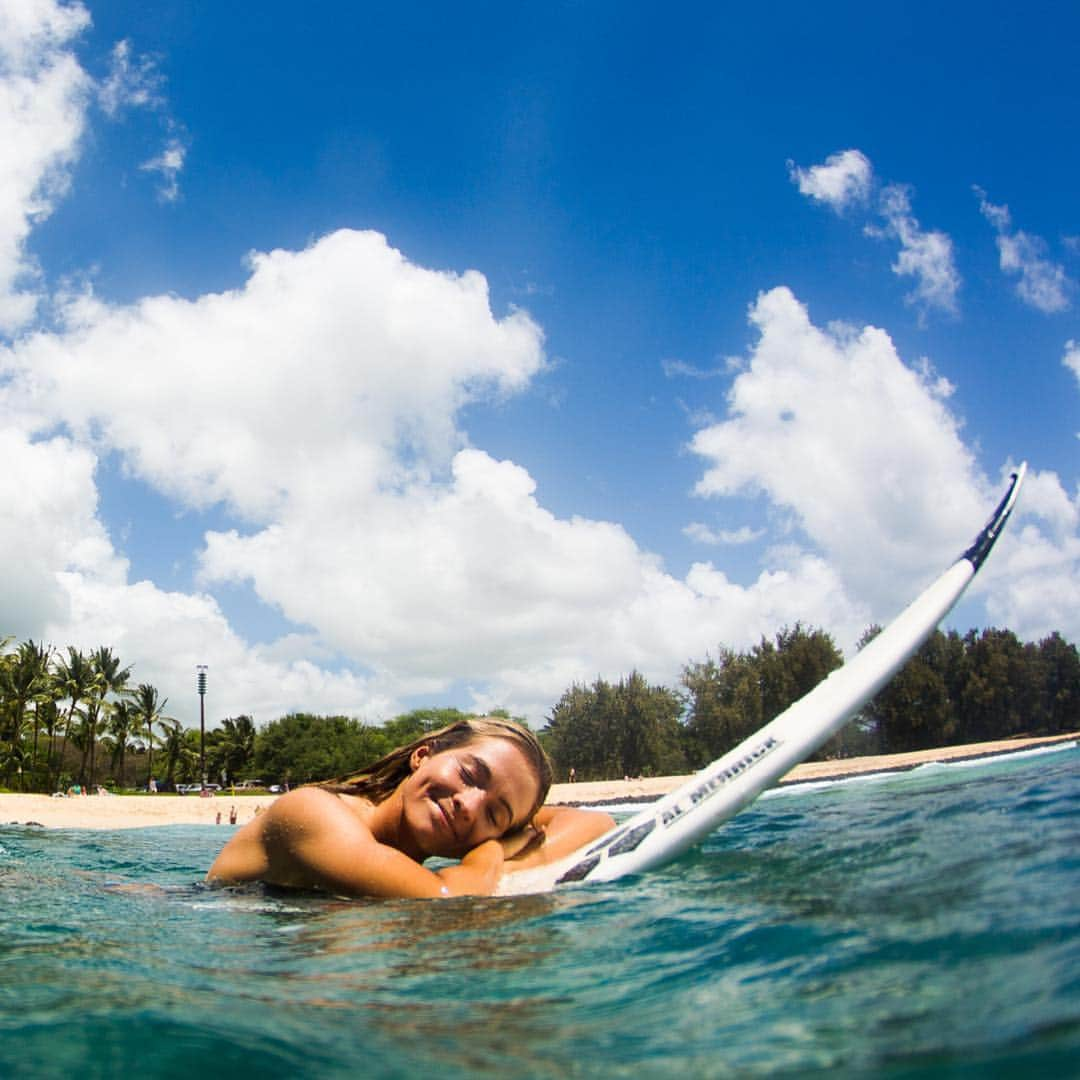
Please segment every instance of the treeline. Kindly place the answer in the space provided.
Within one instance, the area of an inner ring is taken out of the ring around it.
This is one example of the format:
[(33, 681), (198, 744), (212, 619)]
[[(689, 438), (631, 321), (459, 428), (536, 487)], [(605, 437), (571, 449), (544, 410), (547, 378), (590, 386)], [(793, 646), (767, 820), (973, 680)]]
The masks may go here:
[[(249, 780), (295, 785), (356, 772), (393, 748), (465, 715), (457, 709), (418, 709), (376, 726), (350, 717), (294, 713), (257, 728), (250, 715), (227, 718), (201, 735), (165, 713), (167, 702), (151, 684), (136, 683), (107, 646), (86, 654), (69, 647), (64, 654), (29, 640), (11, 650), (11, 640), (0, 642), (0, 786), (22, 791), (53, 791), (74, 783), (143, 790), (152, 775), (164, 791), (179, 783), (199, 782), (203, 760), (209, 781), (228, 784)], [(742, 652), (725, 648), (684, 668), (677, 688), (652, 685), (637, 671), (613, 684), (603, 680), (568, 688), (556, 704), (540, 737), (555, 763), (557, 778), (600, 779), (684, 773), (713, 761), (786, 708), (842, 663), (842, 656), (828, 633), (796, 624)], [(1080, 728), (1080, 653), (1056, 632), (1038, 643), (1023, 643), (1009, 630), (989, 629), (965, 634), (936, 632), (896, 678), (820, 751), (821, 758), (890, 753), (1028, 734), (1058, 734)], [(859, 647), (879, 632), (871, 627)]]
[[(728, 649), (684, 668), (678, 689), (650, 685), (636, 672), (614, 684), (601, 680), (566, 690), (552, 712), (545, 739), (559, 775), (567, 778), (571, 767), (578, 779), (607, 779), (628, 776), (674, 774), (701, 767), (725, 753), (809, 691), (844, 659), (827, 633), (797, 625), (741, 653)], [(936, 632), (888, 686), (815, 755), (818, 759), (892, 753), (1019, 736), (1066, 733), (1080, 728), (1080, 653), (1056, 632), (1038, 643), (1023, 643), (1009, 630), (989, 629), (965, 634)], [(860, 648), (880, 632), (875, 626), (864, 635)]]

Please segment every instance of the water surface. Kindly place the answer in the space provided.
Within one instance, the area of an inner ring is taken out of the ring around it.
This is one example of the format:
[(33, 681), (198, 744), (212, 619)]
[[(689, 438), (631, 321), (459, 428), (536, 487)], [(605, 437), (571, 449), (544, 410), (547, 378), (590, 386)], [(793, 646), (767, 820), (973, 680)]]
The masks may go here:
[(197, 884), (231, 828), (186, 826), (105, 832), (0, 827), (0, 1076), (226, 1076), (238, 1069), (266, 1075), (405, 1077), (432, 1070), (445, 1077), (858, 1076), (1071, 1076), (1080, 1069), (1080, 749), (973, 764), (928, 767), (901, 775), (774, 792), (713, 835), (703, 847), (660, 872), (545, 896), (486, 900), (351, 902), (240, 890), (209, 890)]

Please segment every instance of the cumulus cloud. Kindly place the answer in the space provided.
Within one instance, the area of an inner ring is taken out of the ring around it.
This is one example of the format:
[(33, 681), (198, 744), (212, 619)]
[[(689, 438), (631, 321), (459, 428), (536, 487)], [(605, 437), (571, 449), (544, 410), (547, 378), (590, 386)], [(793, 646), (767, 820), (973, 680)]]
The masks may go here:
[(69, 183), (69, 170), (84, 130), (85, 108), (92, 83), (67, 47), (89, 23), (89, 15), (81, 5), (61, 5), (36, 0), (0, 7), (0, 168), (0, 334), (16, 332), (33, 318), (42, 294), (38, 270), (25, 245), (33, 225), (48, 217)]
[[(868, 612), (851, 602), (831, 569), (811, 552), (777, 551), (756, 581), (740, 585), (706, 562), (678, 580), (615, 523), (558, 517), (543, 507), (527, 470), (469, 446), (456, 421), (464, 404), (522, 390), (545, 364), (541, 331), (523, 311), (493, 317), (483, 276), (432, 271), (413, 264), (374, 233), (338, 232), (301, 251), (253, 255), (249, 279), (234, 291), (187, 300), (155, 296), (128, 307), (110, 306), (87, 294), (67, 302), (62, 330), (27, 335), (0, 353), (0, 409), (29, 446), (50, 438), (83, 455), (83, 513), (74, 532), (99, 537), (97, 561), (78, 561), (66, 550), (42, 550), (36, 564), (54, 599), (39, 618), (60, 641), (108, 640), (139, 666), (140, 678), (185, 679), (196, 661), (227, 671), (227, 698), (234, 710), (304, 705), (370, 715), (408, 697), (468, 686), (478, 707), (504, 703), (539, 720), (569, 682), (640, 669), (650, 678), (672, 681), (683, 663), (722, 642), (744, 647), (781, 624), (803, 619), (856, 635)], [(93, 454), (118, 454), (128, 472), (187, 509), (225, 504), (238, 524), (207, 533), (199, 563), (203, 593), (189, 595), (131, 581), (95, 514)], [(234, 634), (211, 597), (212, 588), (239, 584), (307, 631), (266, 648), (248, 646)], [(335, 674), (320, 660), (328, 653), (346, 659), (346, 670)]]
[(977, 479), (974, 463), (932, 374), (905, 366), (887, 334), (873, 327), (819, 329), (790, 291), (781, 287), (759, 296), (749, 315), (760, 336), (745, 371), (734, 380), (728, 399), (729, 418), (699, 430), (690, 445), (709, 465), (696, 488), (705, 497), (764, 493), (775, 506), (792, 515), (806, 537), (838, 571), (854, 595), (870, 597), (876, 610), (896, 606), (911, 583), (955, 553), (991, 495)]
[[(761, 295), (750, 312), (759, 336), (745, 371), (736, 378), (729, 395), (727, 419), (698, 430), (691, 445), (708, 465), (696, 489), (705, 498), (764, 493), (776, 510), (788, 513), (805, 538), (805, 548), (819, 554), (846, 595), (863, 597), (877, 620), (886, 618), (908, 599), (916, 582), (925, 581), (960, 552), (999, 494), (1001, 478), (991, 483), (978, 469), (945, 402), (951, 389), (925, 364), (905, 366), (888, 335), (878, 328), (815, 327), (805, 307), (784, 287)], [(1037, 636), (1055, 628), (1074, 638), (1080, 630), (1076, 595), (1080, 572), (1080, 509), (1053, 474), (1031, 471), (1016, 516), (1018, 520), (976, 583), (992, 618), (1024, 635)]]
[(171, 296), (148, 297), (132, 307), (111, 307), (88, 295), (73, 298), (64, 310), (65, 332), (31, 334), (5, 355), (8, 370), (21, 375), (7, 395), (43, 428), (58, 423), (123, 454), (132, 473), (191, 508), (223, 502), (248, 520), (269, 520), (286, 504), (327, 507), (382, 486), (394, 487), (445, 468), (462, 441), (453, 414), (475, 397), (519, 390), (544, 364), (541, 331), (523, 311), (495, 320), (490, 313), (486, 281), (474, 271), (459, 275), (430, 271), (413, 265), (377, 234), (343, 231), (323, 238), (303, 252), (275, 251), (250, 256), (251, 273), (242, 290), (186, 300)]
[(0, 426), (0, 503), (3, 507), (4, 527), (0, 532), (0, 607), (6, 621), (0, 636), (18, 625), (26, 636), (42, 637), (48, 624), (65, 619), (68, 612), (68, 596), (56, 576), (56, 571), (89, 572), (111, 583), (122, 579), (126, 565), (116, 556), (97, 517), (97, 493), (94, 485), (95, 455), (62, 436), (32, 441), (16, 427), (6, 424)]
[(1069, 497), (1055, 472), (1029, 473), (1020, 505), (1020, 521), (1005, 538), (1002, 555), (987, 567), (993, 571), (988, 581), (983, 583), (987, 615), (992, 622), (1016, 630), (1022, 637), (1037, 639), (1056, 631), (1075, 641), (1080, 630), (1080, 492)]
[(1075, 286), (1067, 276), (1063, 267), (1045, 258), (1047, 246), (1043, 239), (1012, 227), (1011, 215), (1008, 206), (991, 204), (983, 190), (975, 186), (981, 212), (994, 228), (999, 255), (999, 263), (1003, 272), (1017, 278), (1016, 290), (1021, 299), (1030, 306), (1046, 314), (1061, 312), (1070, 307), (1070, 295)]
[(829, 156), (823, 164), (816, 165), (803, 169), (788, 161), (789, 175), (801, 193), (840, 212), (855, 204), (865, 204), (869, 196), (873, 178), (871, 162), (863, 153), (856, 149), (848, 149)]
[[(949, 386), (928, 368), (906, 368), (882, 330), (818, 329), (787, 289), (763, 295), (751, 311), (759, 340), (733, 382), (726, 420), (701, 427), (693, 446), (709, 465), (697, 490), (706, 497), (762, 490), (790, 526), (767, 551), (757, 579), (738, 582), (707, 560), (677, 578), (616, 523), (551, 514), (527, 469), (471, 445), (461, 420), (464, 407), (524, 391), (546, 366), (542, 329), (523, 310), (493, 313), (484, 276), (419, 267), (377, 233), (345, 230), (315, 239), (307, 249), (252, 253), (246, 279), (236, 289), (194, 297), (151, 296), (129, 305), (110, 304), (91, 293), (56, 298), (51, 329), (27, 329), (37, 295), (27, 288), (26, 234), (50, 209), (77, 151), (91, 85), (66, 48), (87, 20), (83, 8), (28, 1), (0, 14), (0, 133), (25, 154), (6, 156), (0, 193), (0, 308), (23, 333), (0, 348), (0, 450), (8, 467), (0, 482), (6, 523), (0, 539), (0, 602), (11, 632), (88, 648), (107, 642), (172, 700), (170, 712), (190, 720), (193, 665), (209, 662), (217, 715), (251, 712), (265, 720), (294, 707), (384, 717), (412, 696), (466, 686), (477, 708), (506, 705), (539, 721), (570, 682), (638, 671), (670, 684), (683, 663), (722, 643), (741, 648), (795, 620), (827, 627), (848, 647), (869, 621), (890, 616), (918, 576), (939, 568), (991, 500), (945, 404)], [(215, 522), (192, 557), (200, 577), (190, 592), (137, 580), (97, 506), (99, 472), (116, 467), (165, 498), (176, 513), (214, 510)], [(1018, 563), (1009, 609), (1033, 616), (1044, 569), (1075, 575), (1073, 502), (1047, 477), (1025, 526), (1035, 539), (1013, 553), (1039, 564), (1031, 573)], [(229, 625), (213, 590), (247, 588), (297, 627), (266, 646), (247, 642)], [(110, 103), (154, 107), (155, 70), (126, 50), (115, 53)], [(823, 202), (857, 198), (861, 166), (849, 159), (846, 171), (808, 179)], [(152, 169), (168, 184), (184, 164), (180, 148)], [(735, 544), (753, 534), (700, 528), (697, 539)], [(908, 208), (897, 233), (906, 251), (921, 234)]]
[[(29, 335), (1, 352), (0, 411), (20, 458), (39, 462), (40, 480), (11, 499), (11, 535), (30, 539), (0, 562), (0, 584), (54, 640), (89, 647), (106, 640), (165, 694), (188, 684), (195, 663), (211, 663), (219, 709), (269, 718), (299, 707), (378, 718), (415, 695), (439, 695), (466, 686), (477, 708), (506, 705), (539, 721), (569, 683), (638, 670), (656, 681), (673, 682), (682, 664), (722, 643), (741, 648), (795, 620), (826, 627), (849, 649), (868, 622), (890, 616), (920, 579), (956, 552), (992, 499), (975, 472), (932, 370), (906, 368), (881, 330), (819, 330), (787, 289), (763, 295), (751, 313), (761, 339), (732, 387), (728, 419), (698, 432), (693, 448), (710, 462), (699, 493), (714, 496), (759, 490), (801, 527), (806, 542), (773, 546), (756, 581), (737, 583), (710, 562), (697, 562), (680, 580), (615, 523), (552, 515), (525, 468), (468, 445), (457, 419), (464, 403), (521, 390), (545, 364), (540, 330), (524, 312), (493, 316), (482, 276), (431, 271), (413, 264), (376, 234), (341, 231), (301, 251), (255, 255), (242, 288), (189, 301), (160, 296), (119, 308), (86, 296), (69, 301), (62, 331)], [(181, 508), (227, 504), (237, 524), (209, 531), (198, 557), (202, 592), (183, 593), (130, 577), (97, 516), (94, 455), (107, 452)], [(229, 625), (211, 593), (221, 586), (248, 587), (303, 631), (263, 647), (244, 642)], [(1069, 526), (1064, 521), (1047, 541), (1059, 555)], [(1064, 513), (1050, 493), (1042, 512)], [(19, 579), (33, 583), (23, 597), (14, 594)]]

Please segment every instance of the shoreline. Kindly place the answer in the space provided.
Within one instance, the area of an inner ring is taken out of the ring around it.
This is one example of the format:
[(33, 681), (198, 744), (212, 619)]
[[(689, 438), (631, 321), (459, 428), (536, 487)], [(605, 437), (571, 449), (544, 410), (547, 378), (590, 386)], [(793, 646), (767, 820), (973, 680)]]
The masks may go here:
[[(228, 824), (231, 808), (236, 806), (238, 826), (245, 824), (274, 801), (277, 795), (251, 796), (223, 792), (208, 798), (167, 794), (126, 796), (98, 795), (59, 798), (46, 795), (0, 794), (0, 826), (37, 826), (47, 828), (109, 830), (174, 825), (214, 825), (220, 812), (222, 824)], [(1080, 732), (1065, 735), (1021, 738), (955, 746), (899, 754), (812, 762), (796, 766), (778, 783), (782, 786), (839, 780), (864, 775), (907, 771), (927, 763), (977, 760), (1079, 740)], [(598, 806), (651, 801), (674, 790), (688, 779), (688, 775), (622, 780), (554, 784), (547, 804), (569, 806)]]
[[(803, 763), (796, 766), (777, 783), (778, 787), (843, 780), (859, 776), (876, 775), (908, 771), (924, 764), (978, 760), (1080, 740), (1080, 731), (1056, 736), (1037, 736), (949, 746), (889, 755), (877, 755)], [(628, 780), (554, 784), (547, 800), (549, 804), (594, 806), (651, 801), (678, 788), (690, 776), (671, 776)]]

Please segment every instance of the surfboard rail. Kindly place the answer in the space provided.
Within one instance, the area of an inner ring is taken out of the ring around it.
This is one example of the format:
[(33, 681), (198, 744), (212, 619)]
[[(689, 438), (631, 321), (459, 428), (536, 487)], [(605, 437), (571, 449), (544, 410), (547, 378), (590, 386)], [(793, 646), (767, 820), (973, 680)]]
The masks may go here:
[(500, 896), (548, 891), (584, 882), (608, 881), (665, 864), (705, 837), (816, 750), (836, 732), (900, 670), (954, 606), (984, 562), (1010, 518), (1026, 473), (1026, 464), (1021, 464), (1011, 477), (1008, 489), (983, 529), (961, 556), (869, 643), (784, 712), (673, 791), (584, 848), (550, 865), (505, 874), (497, 891)]

